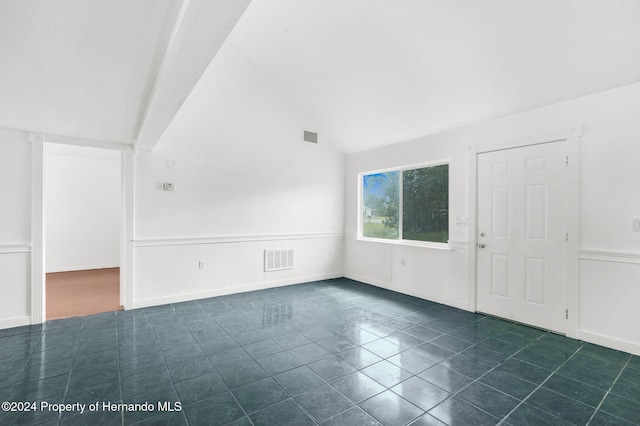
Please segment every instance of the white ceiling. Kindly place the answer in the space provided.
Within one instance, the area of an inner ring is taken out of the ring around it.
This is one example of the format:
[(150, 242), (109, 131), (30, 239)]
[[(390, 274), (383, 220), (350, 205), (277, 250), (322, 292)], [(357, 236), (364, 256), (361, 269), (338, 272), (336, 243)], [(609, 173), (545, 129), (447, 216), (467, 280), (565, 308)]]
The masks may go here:
[(345, 152), (354, 152), (602, 91), (640, 81), (640, 0), (252, 0), (219, 0), (3, 0), (0, 6), (0, 126), (69, 137), (117, 142), (152, 149), (226, 37), (226, 52), (243, 57), (296, 108), (310, 116), (321, 139), (330, 140)]
[(131, 144), (137, 142), (149, 149), (164, 130), (251, 0), (3, 0), (0, 5), (0, 126), (49, 134), (54, 141), (79, 143), (97, 141)]
[(633, 0), (317, 0), (254, 0), (224, 46), (241, 53), (299, 108), (316, 120), (320, 139), (336, 141), (346, 153), (412, 138), (629, 84), (640, 81), (640, 1)]

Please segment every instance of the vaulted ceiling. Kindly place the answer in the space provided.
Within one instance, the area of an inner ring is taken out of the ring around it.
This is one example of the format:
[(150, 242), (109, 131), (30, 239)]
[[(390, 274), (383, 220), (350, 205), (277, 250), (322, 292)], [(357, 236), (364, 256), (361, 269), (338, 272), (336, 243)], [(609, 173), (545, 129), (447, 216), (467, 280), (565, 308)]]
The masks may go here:
[(292, 104), (314, 120), (314, 130), (336, 143), (343, 152), (353, 152), (635, 83), (640, 81), (640, 2), (636, 0), (257, 0), (245, 0), (5, 0), (0, 5), (0, 127), (16, 128), (66, 137), (116, 142), (152, 149), (202, 74), (224, 42), (226, 52), (243, 58)]
[(640, 81), (640, 0), (364, 0), (254, 0), (228, 39), (229, 47), (241, 52), (293, 102), (316, 119), (319, 134), (338, 142), (345, 151), (351, 152), (400, 141), (625, 85)]
[(0, 127), (46, 133), (50, 140), (81, 143), (112, 142), (151, 148), (163, 132), (246, 8), (250, 0), (3, 0), (0, 4)]

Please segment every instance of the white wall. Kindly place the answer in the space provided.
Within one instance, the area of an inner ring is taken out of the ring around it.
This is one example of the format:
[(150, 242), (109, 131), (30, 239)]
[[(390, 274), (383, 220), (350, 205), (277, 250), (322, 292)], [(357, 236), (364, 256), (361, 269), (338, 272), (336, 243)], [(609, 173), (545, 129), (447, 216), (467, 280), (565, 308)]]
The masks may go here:
[[(455, 224), (455, 217), (466, 217), (468, 208), (467, 197), (468, 190), (467, 167), (468, 157), (467, 148), (464, 141), (444, 137), (437, 142), (431, 142), (426, 138), (346, 156), (345, 217), (345, 271), (351, 278), (462, 308), (469, 308), (467, 276), (458, 272), (465, 269), (466, 256), (467, 228), (449, 225), (449, 238), (455, 245), (455, 251), (448, 251), (440, 249), (361, 241), (356, 241), (357, 227), (357, 205), (358, 173), (368, 171), (431, 161), (449, 160), (450, 193), (449, 198), (450, 216)], [(400, 266), (400, 259), (405, 259), (405, 267)]]
[(120, 152), (116, 151), (67, 145), (47, 144), (46, 151), (45, 181), (46, 227), (46, 272), (54, 272), (119, 267), (121, 202), (120, 163)]
[[(583, 122), (584, 132), (580, 140), (579, 171), (579, 246), (580, 250), (577, 325), (578, 338), (640, 354), (640, 319), (637, 314), (636, 300), (640, 300), (640, 232), (631, 232), (631, 218), (640, 217), (640, 198), (638, 194), (640, 146), (640, 83), (626, 87), (444, 132), (439, 134), (347, 156), (345, 167), (345, 275), (359, 280), (472, 310), (476, 305), (468, 291), (468, 262), (474, 237), (467, 235), (467, 227), (455, 226), (455, 218), (469, 216), (469, 150), (477, 144), (514, 140), (568, 129), (570, 124)], [(360, 241), (356, 241), (357, 211), (357, 174), (363, 171), (450, 158), (450, 236), (454, 250), (447, 251)], [(399, 258), (405, 258), (406, 267), (399, 266)]]
[[(291, 106), (273, 86), (239, 57), (225, 68), (211, 66), (207, 71), (228, 82), (216, 92), (209, 88), (194, 91), (154, 151), (137, 153), (135, 177), (134, 306), (144, 306), (343, 275), (367, 282), (472, 310), (475, 303), (468, 292), (469, 260), (473, 240), (465, 227), (455, 226), (455, 217), (469, 217), (469, 148), (477, 144), (516, 139), (568, 128), (568, 123), (584, 123), (584, 132), (580, 142), (580, 239), (577, 337), (640, 354), (640, 320), (637, 315), (637, 302), (640, 298), (640, 233), (631, 231), (631, 218), (640, 217), (640, 198), (638, 194), (640, 146), (640, 84), (638, 84), (345, 157), (321, 136), (319, 145), (301, 143), (302, 129), (318, 130), (297, 105)], [(451, 251), (356, 241), (357, 172), (442, 159), (450, 159)], [(0, 178), (9, 184), (0, 186), (0, 329), (30, 322), (30, 293), (31, 147), (26, 133), (0, 129)], [(266, 273), (262, 271), (262, 250), (268, 247), (296, 247), (298, 263), (295, 270)], [(161, 192), (158, 185), (167, 181), (175, 184), (175, 192)], [(206, 260), (207, 269), (198, 270), (198, 260)], [(176, 161), (176, 168), (167, 167), (167, 160)]]
[[(263, 75), (240, 57), (222, 58), (227, 53), (223, 47), (152, 152), (136, 153), (135, 190), (135, 306), (143, 306), (332, 277), (342, 276), (342, 252), (344, 169), (343, 156), (320, 132), (318, 145), (302, 142), (303, 129), (316, 130), (298, 106), (290, 104)], [(294, 270), (263, 273), (263, 249), (294, 246), (297, 258)], [(174, 192), (160, 191), (162, 181), (174, 183)], [(206, 269), (198, 269), (199, 259), (207, 262)], [(167, 161), (175, 161), (175, 167), (169, 167)]]
[(28, 324), (30, 320), (31, 216), (31, 145), (28, 140), (28, 134), (24, 132), (0, 129), (0, 183), (0, 253), (0, 329), (15, 326)]

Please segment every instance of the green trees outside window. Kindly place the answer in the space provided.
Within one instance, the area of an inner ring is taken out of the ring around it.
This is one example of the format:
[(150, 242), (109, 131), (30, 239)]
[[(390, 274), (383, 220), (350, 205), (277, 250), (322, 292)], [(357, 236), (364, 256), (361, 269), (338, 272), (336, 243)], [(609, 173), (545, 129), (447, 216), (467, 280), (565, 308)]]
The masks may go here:
[(368, 174), (363, 175), (362, 187), (362, 237), (407, 240), (447, 243), (448, 239), (448, 164)]

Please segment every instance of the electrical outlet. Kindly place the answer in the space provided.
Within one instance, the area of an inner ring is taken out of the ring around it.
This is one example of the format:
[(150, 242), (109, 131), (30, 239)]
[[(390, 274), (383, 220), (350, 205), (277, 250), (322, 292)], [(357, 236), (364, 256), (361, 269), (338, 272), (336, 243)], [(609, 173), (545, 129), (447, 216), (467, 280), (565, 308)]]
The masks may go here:
[(632, 220), (632, 231), (640, 231), (640, 218), (636, 218)]
[(405, 266), (405, 259), (403, 258), (400, 259), (400, 264), (401, 266)]
[(204, 269), (206, 268), (206, 264), (205, 260), (199, 260), (198, 264), (199, 268), (200, 269)]
[(329, 258), (332, 259), (334, 255), (333, 250), (329, 250), (328, 255)]

